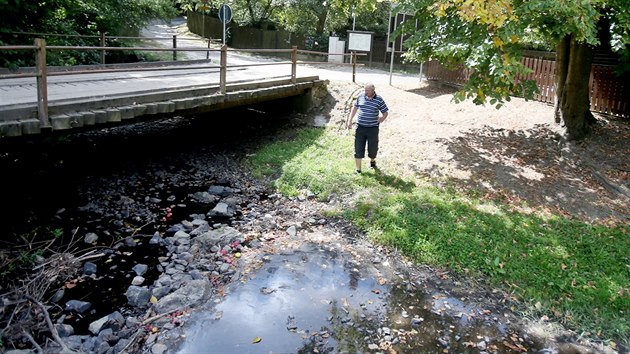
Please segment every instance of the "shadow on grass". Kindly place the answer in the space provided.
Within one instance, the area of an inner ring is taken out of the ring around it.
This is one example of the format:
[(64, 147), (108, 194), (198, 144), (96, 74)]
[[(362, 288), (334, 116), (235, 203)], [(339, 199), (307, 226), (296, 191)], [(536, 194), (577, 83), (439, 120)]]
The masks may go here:
[(615, 193), (610, 193), (596, 176), (596, 172), (611, 181), (630, 187), (627, 180), (616, 178), (613, 166), (630, 166), (630, 150), (624, 137), (630, 129), (609, 125), (598, 127), (586, 141), (577, 144), (562, 142), (562, 138), (555, 132), (544, 126), (537, 126), (528, 130), (517, 131), (487, 127), (466, 132), (460, 137), (442, 141), (447, 147), (459, 169), (470, 173), (468, 180), (455, 180), (490, 197), (509, 198), (516, 206), (525, 201), (527, 206), (549, 208), (592, 220), (614, 217), (622, 220), (630, 216), (628, 208), (622, 208), (623, 198)]
[(408, 193), (413, 191), (416, 185), (412, 182), (406, 181), (393, 174), (388, 174), (384, 172), (379, 168), (375, 168), (374, 173), (364, 174), (370, 177), (377, 181), (380, 185), (393, 188), (399, 191)]
[(630, 279), (626, 267), (630, 246), (629, 227), (607, 228), (559, 218), (548, 220), (535, 216), (509, 212), (492, 205), (472, 205), (439, 191), (418, 190), (412, 194), (398, 194), (360, 202), (356, 210), (350, 212), (351, 218), (380, 242), (399, 249), (418, 262), (444, 266), (460, 271), (486, 274), (497, 284), (506, 284), (522, 299), (532, 304), (539, 302), (544, 313), (573, 328), (602, 332), (603, 336), (624, 342), (630, 325), (624, 313), (630, 305), (627, 289)]

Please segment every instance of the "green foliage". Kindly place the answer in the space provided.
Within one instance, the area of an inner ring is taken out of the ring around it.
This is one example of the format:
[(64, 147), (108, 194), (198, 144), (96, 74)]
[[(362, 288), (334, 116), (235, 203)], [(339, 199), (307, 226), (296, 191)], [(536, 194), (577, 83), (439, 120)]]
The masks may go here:
[[(6, 45), (10, 44), (21, 45), (33, 43), (33, 36), (14, 33), (18, 32), (62, 34), (67, 35), (87, 35), (96, 36), (102, 32), (112, 36), (133, 35), (150, 20), (156, 18), (169, 18), (176, 13), (170, 0), (132, 0), (128, 1), (110, 0), (55, 0), (51, 2), (37, 2), (14, 0), (1, 0), (0, 5), (0, 10), (3, 14), (3, 20), (0, 26), (0, 44)], [(90, 64), (98, 62), (100, 53), (92, 52), (79, 52), (65, 53), (52, 51), (48, 54), (49, 64), (56, 65)], [(47, 36), (46, 40), (49, 45), (95, 46), (99, 43), (98, 38), (85, 38), (54, 36)], [(4, 66), (12, 66), (33, 65), (32, 53), (18, 52), (8, 53), (0, 51), (0, 63)]]
[(356, 207), (342, 212), (377, 242), (394, 247), (418, 262), (447, 267), (459, 272), (485, 276), (496, 285), (504, 286), (517, 296), (536, 314), (553, 317), (572, 328), (601, 334), (604, 338), (623, 340), (630, 329), (626, 311), (630, 307), (628, 259), (630, 246), (630, 226), (612, 227), (597, 226), (558, 217), (545, 217), (514, 212), (502, 206), (481, 201), (476, 198), (461, 195), (455, 188), (440, 190), (428, 185), (417, 185), (391, 174), (366, 171), (360, 175), (353, 174), (352, 137), (334, 130), (306, 129), (288, 139), (275, 142), (263, 147), (246, 161), (256, 175), (273, 177), (275, 186), (285, 194), (294, 195), (305, 189), (312, 191), (322, 200), (333, 194), (339, 195), (358, 194)]
[(549, 219), (507, 211), (503, 207), (466, 199), (454, 194), (429, 188), (419, 188), (410, 193), (398, 193), (375, 197), (372, 193), (347, 215), (356, 223), (360, 225), (377, 241), (399, 249), (419, 262), (443, 266), (462, 272), (485, 275), (495, 283), (508, 286), (519, 298), (532, 305), (537, 304), (539, 314), (544, 313), (573, 328), (603, 333), (607, 338), (622, 339), (630, 329), (630, 324), (625, 313), (630, 305), (630, 297), (627, 293), (630, 276), (626, 266), (630, 247), (629, 227), (608, 228), (554, 217)]
[(344, 0), (329, 0), (324, 2), (317, 0), (291, 0), (276, 14), (275, 18), (281, 26), (289, 31), (306, 35), (320, 35), (327, 36), (330, 31), (345, 36), (345, 31), (352, 28), (352, 13), (356, 15), (355, 30), (377, 31), (382, 35), (386, 34), (389, 14), (389, 4), (372, 0), (360, 0), (352, 3)]
[[(413, 18), (398, 29), (398, 34), (411, 34), (405, 41), (408, 52), (403, 56), (409, 61), (421, 62), (428, 60), (437, 60), (448, 66), (463, 65), (470, 70), (470, 79), (456, 99), (472, 98), (475, 103), (482, 104), (488, 101), (499, 108), (512, 94), (530, 98), (536, 91), (534, 83), (521, 79), (528, 72), (521, 63), (521, 48), (534, 46), (545, 48), (555, 47), (558, 40), (570, 35), (575, 41), (598, 45), (601, 37), (598, 30), (611, 33), (611, 45), (622, 54), (627, 53), (630, 40), (630, 17), (627, 10), (630, 5), (629, 0), (605, 1), (601, 0), (572, 2), (540, 0), (525, 1), (519, 0), (498, 0), (490, 2), (479, 0), (402, 0), (396, 11), (415, 14)], [(602, 28), (606, 23), (610, 23), (610, 28)], [(601, 22), (602, 17), (608, 22)]]

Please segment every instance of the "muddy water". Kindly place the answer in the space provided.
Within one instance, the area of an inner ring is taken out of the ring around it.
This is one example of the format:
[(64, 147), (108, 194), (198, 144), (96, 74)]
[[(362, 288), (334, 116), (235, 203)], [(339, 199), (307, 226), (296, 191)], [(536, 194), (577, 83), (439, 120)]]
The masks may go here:
[(334, 246), (308, 243), (295, 250), (267, 256), (264, 265), (245, 281), (232, 287), (223, 299), (211, 309), (194, 314), (187, 323), (186, 335), (178, 353), (359, 353), (392, 350), (399, 353), (442, 352), (493, 352), (508, 353), (513, 351), (505, 343), (514, 347), (513, 338), (524, 348), (531, 350), (539, 348), (524, 335), (511, 332), (503, 319), (496, 317), (485, 318), (482, 310), (434, 290), (425, 291), (406, 280), (387, 262), (375, 264), (355, 259), (348, 253)]

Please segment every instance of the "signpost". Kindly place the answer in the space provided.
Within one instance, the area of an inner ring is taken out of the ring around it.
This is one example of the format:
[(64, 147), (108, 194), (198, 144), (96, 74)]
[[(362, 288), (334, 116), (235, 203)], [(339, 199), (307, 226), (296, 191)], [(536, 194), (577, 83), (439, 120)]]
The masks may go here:
[(348, 35), (348, 50), (350, 51), (369, 52), (369, 66), (371, 66), (372, 56), (372, 52), (371, 47), (372, 45), (374, 32), (358, 31), (347, 31)]
[(226, 42), (226, 24), (230, 22), (232, 18), (232, 10), (230, 6), (226, 4), (224, 4), (220, 7), (219, 11), (218, 16), (220, 20), (223, 24), (223, 43), (225, 46)]

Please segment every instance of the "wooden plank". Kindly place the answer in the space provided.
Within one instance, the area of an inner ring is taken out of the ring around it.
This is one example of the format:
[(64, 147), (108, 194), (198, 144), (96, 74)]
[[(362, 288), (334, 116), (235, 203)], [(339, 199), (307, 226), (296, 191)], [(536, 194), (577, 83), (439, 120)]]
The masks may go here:
[(595, 79), (596, 75), (597, 68), (593, 66), (591, 68), (589, 79), (589, 92), (590, 110), (593, 111), (597, 111), (599, 97), (599, 92), (597, 83)]
[(556, 85), (555, 78), (555, 61), (548, 60), (549, 66), (549, 78), (548, 76), (549, 84), (549, 88), (548, 92), (549, 98), (548, 103), (553, 103), (555, 99), (555, 83)]
[(549, 73), (549, 61), (545, 60), (541, 60), (543, 61), (542, 66), (541, 77), (541, 81), (543, 88), (544, 89), (540, 92), (543, 96), (542, 102), (549, 102), (549, 77), (548, 79)]
[[(539, 88), (542, 86), (541, 74), (542, 70), (542, 60), (538, 58), (537, 57), (534, 61), (535, 75), (534, 75), (536, 82), (536, 86), (537, 84)], [(542, 92), (538, 94), (538, 100), (544, 102), (543, 96)]]
[(556, 88), (556, 65), (555, 60), (550, 60), (551, 70), (551, 80), (552, 84), (551, 87), (551, 98), (549, 102), (553, 104), (555, 100)]

